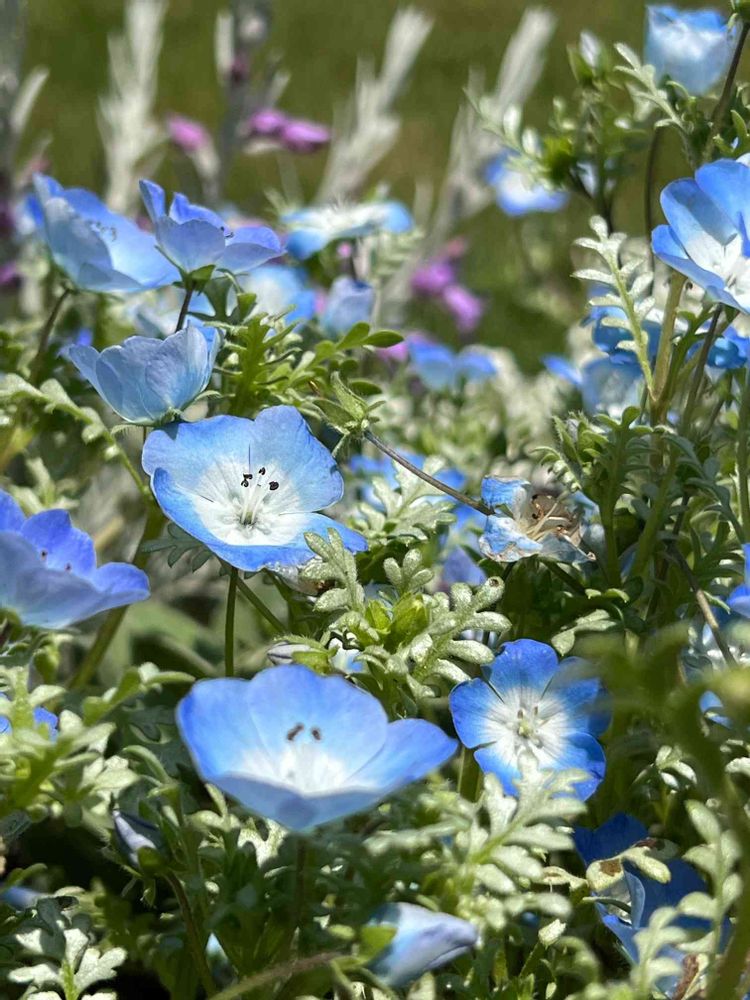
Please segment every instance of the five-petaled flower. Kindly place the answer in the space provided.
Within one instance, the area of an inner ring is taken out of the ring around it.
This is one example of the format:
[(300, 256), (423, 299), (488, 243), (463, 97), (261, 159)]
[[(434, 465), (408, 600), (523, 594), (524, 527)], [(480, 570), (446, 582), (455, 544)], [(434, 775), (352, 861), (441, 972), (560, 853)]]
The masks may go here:
[(401, 203), (394, 201), (374, 201), (357, 204), (334, 204), (304, 208), (283, 215), (282, 221), (290, 231), (286, 245), (288, 252), (298, 259), (307, 259), (334, 241), (365, 236), (382, 230), (397, 233), (412, 229), (413, 223), (411, 215)]
[(61, 510), (48, 510), (26, 518), (16, 503), (7, 493), (0, 491), (0, 564), (4, 569), (0, 577), (0, 609), (18, 619), (22, 625), (48, 629), (61, 629), (91, 617), (100, 612), (146, 599), (149, 595), (148, 579), (142, 571), (128, 564), (110, 563), (98, 568), (93, 542), (87, 534), (73, 527), (68, 512)]
[(190, 277), (201, 279), (209, 277), (214, 269), (240, 275), (284, 253), (277, 235), (270, 228), (261, 226), (243, 226), (232, 230), (216, 212), (202, 206), (190, 203), (183, 194), (175, 194), (167, 211), (164, 189), (149, 180), (141, 180), (140, 187), (143, 200), (154, 227), (156, 242), (164, 256), (176, 266), (184, 278)]
[(478, 940), (477, 930), (470, 922), (446, 913), (432, 911), (424, 907), (410, 903), (399, 902), (385, 904), (376, 911), (368, 923), (375, 926), (392, 926), (395, 930), (394, 936), (388, 944), (369, 964), (369, 968), (378, 978), (391, 987), (400, 987), (416, 979), (424, 973), (438, 968), (449, 963), (474, 946)]
[(533, 178), (523, 167), (519, 159), (513, 155), (511, 151), (506, 150), (489, 163), (485, 170), (485, 179), (494, 191), (497, 204), (506, 215), (515, 217), (533, 213), (549, 213), (558, 211), (567, 205), (569, 198), (567, 192), (549, 186)]
[(169, 284), (179, 279), (177, 272), (158, 250), (152, 235), (140, 229), (134, 222), (112, 212), (92, 193), (82, 189), (65, 189), (51, 177), (35, 175), (34, 185), (41, 212), (41, 232), (57, 265), (78, 289), (95, 292), (122, 293), (136, 292)]
[(644, 57), (646, 62), (655, 68), (657, 80), (666, 77), (680, 84), (693, 96), (702, 96), (712, 90), (725, 76), (731, 60), (737, 33), (735, 29), (730, 30), (726, 18), (713, 9), (682, 10), (669, 5), (654, 5), (647, 8), (646, 39)]
[(390, 723), (378, 699), (339, 676), (321, 677), (304, 666), (294, 665), (268, 668), (250, 680), (227, 678), (198, 681), (177, 708), (179, 730), (201, 777), (241, 802), (250, 811), (300, 832), (373, 807), (388, 796), (439, 767), (455, 752), (456, 742), (431, 723), (416, 719), (405, 719)]
[(192, 423), (175, 423), (150, 433), (141, 456), (145, 471), (149, 474), (156, 499), (169, 518), (229, 564), (247, 572), (276, 567), (300, 567), (314, 557), (303, 536), (309, 532), (325, 535), (335, 529), (348, 549), (362, 552), (367, 546), (362, 536), (318, 511), (336, 503), (343, 496), (343, 482), (330, 451), (314, 438), (301, 414), (291, 406), (275, 406), (262, 411), (255, 420), (222, 415)]
[(534, 555), (559, 562), (582, 562), (589, 558), (578, 545), (580, 531), (578, 515), (566, 507), (558, 497), (537, 491), (526, 480), (489, 477), (482, 480), (482, 501), (495, 512), (488, 516), (483, 533), (479, 540), (479, 548), (484, 556), (499, 562), (514, 562)]
[(533, 640), (522, 639), (506, 644), (500, 654), (484, 671), (484, 679), (477, 678), (458, 685), (450, 694), (450, 707), (455, 727), (461, 742), (474, 751), (477, 762), (484, 771), (496, 774), (509, 794), (517, 794), (516, 786), (525, 763), (542, 771), (579, 770), (588, 774), (574, 785), (578, 795), (585, 800), (597, 789), (605, 774), (605, 755), (595, 737), (606, 728), (607, 720), (601, 709), (601, 687), (598, 679), (582, 676), (581, 661), (571, 659), (560, 661), (553, 647)]
[(100, 353), (92, 346), (72, 345), (62, 352), (117, 414), (133, 424), (153, 425), (173, 416), (187, 407), (207, 386), (221, 341), (217, 331), (188, 323), (186, 327), (163, 340), (141, 336), (130, 337), (120, 345), (107, 348)]
[(497, 375), (497, 366), (491, 357), (480, 349), (469, 347), (457, 352), (446, 345), (431, 340), (421, 335), (410, 335), (406, 340), (412, 367), (421, 381), (427, 388), (437, 391), (448, 389), (454, 391), (466, 383), (486, 381)]

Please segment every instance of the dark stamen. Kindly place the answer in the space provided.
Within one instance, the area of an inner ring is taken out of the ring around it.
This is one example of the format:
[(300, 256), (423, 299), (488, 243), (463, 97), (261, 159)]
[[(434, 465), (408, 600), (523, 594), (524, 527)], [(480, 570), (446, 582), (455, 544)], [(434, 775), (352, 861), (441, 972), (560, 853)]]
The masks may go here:
[(266, 471), (266, 467), (262, 467), (258, 470), (258, 474), (261, 475), (265, 475)]
[(48, 555), (48, 551), (46, 549), (42, 549), (40, 552), (40, 556), (42, 559), (46, 559)]
[(64, 568), (65, 571), (68, 572), (72, 570), (72, 567), (70, 563), (67, 563)]
[(320, 741), (322, 738), (322, 734), (319, 728), (313, 727), (311, 730), (311, 734), (316, 741)]
[(292, 743), (298, 734), (304, 730), (304, 724), (298, 723), (291, 729), (290, 729), (286, 735), (286, 739)]
[(252, 473), (247, 473), (243, 475), (241, 485), (244, 487), (249, 487), (250, 481), (253, 477)]
[(269, 488), (271, 491), (275, 491), (279, 487), (279, 483), (277, 481), (273, 481), (269, 483)]

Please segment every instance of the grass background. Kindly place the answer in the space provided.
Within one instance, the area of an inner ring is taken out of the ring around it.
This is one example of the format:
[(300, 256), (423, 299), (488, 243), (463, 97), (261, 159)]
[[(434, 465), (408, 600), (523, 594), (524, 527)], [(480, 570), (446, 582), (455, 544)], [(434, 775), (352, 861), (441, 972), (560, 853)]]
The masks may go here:
[[(534, 367), (543, 352), (559, 347), (566, 318), (561, 304), (571, 298), (569, 242), (586, 229), (586, 208), (575, 205), (562, 217), (539, 216), (522, 224), (506, 219), (493, 206), (467, 228), (473, 246), (466, 264), (466, 283), (488, 298), (488, 308), (478, 339), (514, 347), (524, 367)], [(417, 0), (417, 5), (435, 20), (409, 87), (399, 103), (404, 123), (398, 144), (377, 170), (376, 178), (387, 178), (396, 194), (410, 203), (416, 180), (440, 181), (448, 152), (452, 122), (461, 101), (470, 66), (480, 67), (492, 81), (506, 44), (528, 3), (522, 0)], [(47, 65), (51, 74), (32, 118), (31, 131), (49, 134), (52, 172), (64, 183), (102, 188), (103, 160), (96, 124), (97, 97), (107, 86), (106, 37), (122, 25), (123, 0), (30, 0), (26, 63)], [(400, 4), (390, 0), (275, 0), (270, 47), (280, 52), (292, 78), (280, 104), (287, 111), (330, 123), (334, 107), (351, 92), (358, 54), (379, 59), (390, 19)], [(216, 12), (224, 6), (219, 0), (170, 0), (160, 66), (159, 111), (177, 111), (215, 125), (221, 114), (221, 96), (213, 66), (213, 35)], [(640, 52), (646, 4), (630, 0), (552, 0), (547, 5), (558, 18), (544, 75), (525, 112), (529, 122), (543, 125), (554, 94), (566, 94), (572, 88), (566, 50), (584, 28), (610, 41), (623, 40)], [(238, 160), (230, 178), (229, 193), (243, 208), (262, 212), (267, 188), (276, 184), (276, 168), (272, 157)], [(633, 232), (642, 232), (637, 178), (632, 179), (617, 210), (617, 225)], [(541, 261), (543, 272), (555, 280), (542, 282), (525, 272), (518, 241), (548, 248)], [(303, 188), (312, 194), (326, 154), (299, 159)], [(455, 335), (445, 318), (429, 313), (419, 319), (448, 338)], [(667, 157), (663, 180), (671, 175)]]

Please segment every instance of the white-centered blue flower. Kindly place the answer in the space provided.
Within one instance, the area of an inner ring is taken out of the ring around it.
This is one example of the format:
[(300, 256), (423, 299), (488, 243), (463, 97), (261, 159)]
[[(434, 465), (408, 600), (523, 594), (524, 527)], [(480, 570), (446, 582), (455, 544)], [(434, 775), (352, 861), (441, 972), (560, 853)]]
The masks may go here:
[(233, 797), (252, 812), (300, 832), (373, 807), (388, 796), (439, 767), (455, 752), (456, 742), (436, 726), (423, 720), (407, 719), (390, 723), (379, 701), (340, 676), (323, 677), (300, 665), (267, 668), (250, 680), (226, 678), (198, 681), (177, 708), (178, 727), (201, 777)]
[(396, 201), (374, 201), (355, 204), (339, 203), (303, 208), (286, 214), (280, 219), (290, 231), (286, 245), (288, 252), (298, 259), (307, 259), (332, 242), (366, 236), (379, 231), (398, 233), (407, 231), (413, 227), (413, 219), (404, 205)]
[(668, 224), (656, 227), (652, 239), (654, 253), (666, 263), (706, 290), (711, 297), (743, 312), (750, 312), (750, 245), (748, 241), (750, 218), (750, 167), (741, 160), (721, 159), (699, 168), (694, 178), (684, 178), (668, 184), (661, 196), (661, 203)]
[(482, 480), (482, 501), (496, 512), (488, 516), (483, 533), (479, 540), (479, 548), (484, 556), (499, 562), (515, 562), (523, 558), (535, 556), (561, 562), (583, 562), (589, 557), (578, 546), (579, 524), (578, 516), (556, 497), (536, 490), (527, 480), (489, 477)]
[(670, 5), (654, 5), (647, 8), (646, 38), (644, 56), (645, 62), (654, 67), (658, 79), (666, 77), (680, 84), (693, 96), (702, 96), (711, 91), (725, 76), (732, 58), (737, 35), (736, 28), (730, 30), (726, 18), (719, 12), (711, 9), (683, 10)]
[(440, 391), (447, 389), (455, 390), (465, 383), (485, 381), (494, 377), (498, 371), (496, 364), (489, 355), (473, 347), (467, 347), (457, 352), (447, 345), (432, 341), (425, 337), (412, 335), (406, 341), (412, 366), (424, 385), (431, 390)]
[(375, 302), (375, 291), (372, 285), (345, 275), (336, 278), (331, 286), (325, 306), (321, 316), (321, 326), (326, 334), (333, 337), (347, 332), (358, 323), (370, 321)]
[(262, 411), (255, 420), (223, 415), (191, 423), (175, 423), (150, 433), (142, 454), (143, 467), (150, 476), (154, 495), (167, 516), (230, 565), (249, 572), (264, 568), (301, 566), (314, 557), (303, 536), (310, 531), (325, 536), (334, 529), (350, 551), (363, 551), (367, 545), (361, 535), (318, 512), (342, 499), (344, 484), (330, 451), (314, 438), (301, 414), (291, 406), (275, 406)]
[(476, 679), (459, 684), (450, 694), (450, 707), (457, 733), (462, 743), (475, 752), (475, 757), (482, 770), (496, 774), (508, 794), (516, 794), (523, 764), (535, 765), (540, 771), (581, 770), (590, 776), (574, 785), (581, 799), (587, 799), (602, 781), (605, 771), (605, 755), (595, 737), (606, 728), (607, 720), (600, 710), (601, 688), (597, 679), (582, 677), (580, 660), (560, 660), (552, 647), (534, 640), (522, 639), (506, 644), (494, 662), (483, 669), (484, 679)]
[(377, 926), (392, 926), (395, 930), (395, 935), (388, 944), (369, 964), (369, 968), (378, 978), (391, 987), (401, 987), (416, 979), (426, 972), (434, 970), (449, 963), (474, 946), (478, 940), (478, 932), (472, 924), (460, 918), (410, 903), (387, 903), (377, 909), (368, 923)]
[(254, 293), (256, 297), (255, 311), (271, 316), (278, 316), (285, 313), (284, 318), (287, 323), (300, 323), (313, 317), (316, 309), (316, 291), (307, 284), (305, 272), (302, 268), (279, 264), (268, 264), (260, 266), (241, 278), (239, 282), (244, 291)]
[(0, 611), (17, 618), (23, 625), (48, 629), (61, 629), (91, 617), (100, 612), (146, 599), (149, 595), (148, 579), (142, 571), (128, 564), (110, 563), (98, 568), (93, 542), (86, 533), (73, 527), (68, 512), (61, 510), (47, 510), (27, 518), (8, 493), (0, 492)]
[(485, 170), (485, 179), (494, 192), (497, 204), (506, 215), (516, 217), (538, 212), (547, 213), (557, 212), (565, 207), (569, 199), (567, 192), (555, 189), (534, 179), (521, 165), (511, 151), (506, 150), (488, 164)]
[(162, 340), (140, 336), (129, 337), (122, 344), (104, 349), (101, 353), (91, 346), (75, 345), (66, 348), (63, 353), (114, 411), (124, 419), (135, 424), (152, 425), (174, 416), (188, 406), (207, 387), (220, 344), (220, 337), (217, 331), (188, 323), (186, 327)]
[(132, 221), (110, 211), (94, 194), (82, 189), (65, 189), (51, 177), (35, 175), (34, 184), (40, 210), (40, 232), (47, 243), (54, 261), (75, 286), (85, 291), (119, 293), (137, 292), (169, 284), (179, 278), (175, 269), (158, 250), (153, 236), (142, 230)]
[(202, 278), (210, 276), (214, 268), (237, 275), (245, 273), (284, 253), (276, 233), (268, 227), (248, 226), (231, 229), (218, 214), (202, 206), (190, 203), (183, 194), (175, 194), (168, 210), (164, 191), (159, 185), (143, 179), (139, 184), (144, 204), (153, 223), (156, 241), (163, 254), (177, 267), (183, 276), (198, 275)]

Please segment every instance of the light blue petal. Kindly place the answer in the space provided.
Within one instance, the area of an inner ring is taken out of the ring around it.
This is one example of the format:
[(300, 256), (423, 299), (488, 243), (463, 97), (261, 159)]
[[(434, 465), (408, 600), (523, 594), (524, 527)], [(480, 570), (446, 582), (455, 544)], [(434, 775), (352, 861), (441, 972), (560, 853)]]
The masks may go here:
[(487, 520), (484, 532), (479, 539), (479, 551), (486, 557), (501, 562), (515, 562), (521, 559), (540, 554), (543, 546), (538, 542), (529, 538), (523, 531), (518, 528), (513, 518), (490, 516)]
[(502, 514), (505, 507), (515, 518), (524, 512), (531, 494), (531, 488), (528, 480), (508, 478), (487, 477), (482, 480), (481, 491), (483, 503)]
[(698, 169), (695, 176), (697, 185), (731, 222), (734, 227), (747, 240), (749, 231), (750, 215), (750, 167), (743, 163), (727, 159), (722, 159), (705, 165)]
[(505, 644), (501, 652), (490, 665), (482, 668), (487, 681), (500, 697), (507, 689), (523, 688), (532, 695), (540, 697), (557, 673), (560, 667), (557, 654), (551, 646), (534, 640), (520, 639)]
[(584, 732), (575, 732), (569, 736), (562, 751), (556, 761), (554, 770), (576, 769), (588, 772), (591, 777), (574, 785), (575, 792), (584, 801), (594, 793), (604, 778), (606, 767), (606, 759), (603, 749), (593, 736)]
[(227, 242), (227, 246), (217, 262), (217, 268), (241, 275), (283, 254), (284, 250), (275, 232), (267, 227), (242, 227), (235, 232), (233, 238)]
[(421, 719), (402, 719), (388, 725), (384, 745), (370, 761), (351, 775), (351, 782), (354, 786), (366, 788), (380, 788), (379, 797), (383, 797), (393, 791), (419, 780), (438, 768), (454, 754), (457, 747), (456, 741), (445, 734), (438, 726)]
[(88, 577), (96, 569), (96, 556), (93, 543), (89, 535), (73, 527), (68, 512), (61, 510), (47, 510), (30, 517), (20, 529), (20, 534), (34, 545), (42, 556), (45, 564), (51, 569), (71, 571), (79, 576)]
[(649, 835), (645, 825), (630, 815), (621, 812), (616, 814), (595, 830), (579, 827), (574, 828), (573, 836), (576, 849), (587, 867), (595, 861), (611, 858), (621, 853), (638, 842), (646, 839)]
[(165, 193), (163, 188), (157, 184), (149, 180), (140, 180), (139, 185), (142, 199), (152, 223), (156, 223), (158, 219), (166, 214), (166, 206)]
[(196, 220), (179, 223), (168, 217), (163, 217), (158, 220), (155, 229), (158, 243), (169, 260), (185, 274), (190, 274), (203, 268), (215, 265), (225, 251), (225, 238), (223, 232), (207, 222)]
[(582, 379), (580, 369), (567, 359), (561, 356), (553, 355), (546, 355), (542, 357), (542, 362), (550, 373), (568, 382), (576, 388), (580, 388)]
[(372, 286), (365, 282), (358, 281), (348, 276), (339, 276), (333, 281), (321, 320), (324, 331), (329, 335), (338, 335), (346, 332), (359, 322), (369, 322), (375, 302), (375, 292)]
[(427, 972), (445, 965), (475, 945), (478, 939), (478, 933), (471, 923), (444, 913), (433, 912), (422, 907), (407, 903), (390, 903), (379, 908), (367, 924), (393, 926), (396, 932), (390, 943), (369, 963), (369, 968), (378, 978), (391, 987), (402, 987)]
[(286, 240), (286, 249), (288, 253), (299, 260), (305, 260), (312, 256), (327, 245), (328, 239), (324, 234), (317, 230), (300, 228), (289, 234)]
[(21, 509), (15, 501), (7, 492), (0, 490), (0, 531), (16, 531), (21, 528), (25, 520), (24, 514)]

